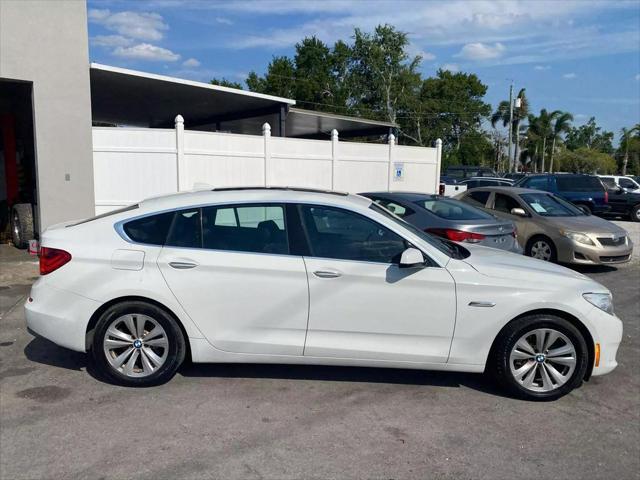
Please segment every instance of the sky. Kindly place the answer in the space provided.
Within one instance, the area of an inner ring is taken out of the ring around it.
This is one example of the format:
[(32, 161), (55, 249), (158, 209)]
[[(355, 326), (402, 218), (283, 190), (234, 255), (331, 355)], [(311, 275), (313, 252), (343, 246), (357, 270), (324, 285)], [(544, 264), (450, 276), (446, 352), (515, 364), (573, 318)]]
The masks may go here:
[(410, 41), (409, 54), (422, 56), (421, 70), (424, 77), (432, 76), (440, 68), (477, 74), (488, 89), (486, 99), (494, 108), (501, 100), (508, 99), (509, 85), (513, 82), (515, 91), (525, 87), (533, 112), (541, 109), (570, 111), (579, 126), (594, 115), (598, 124), (617, 135), (620, 129), (640, 122), (640, 0), (626, 1), (518, 1), (318, 0), (260, 0), (256, 1), (178, 0), (88, 0), (90, 58), (93, 62), (206, 82), (214, 77), (243, 82), (250, 70), (263, 74), (274, 55), (292, 55), (297, 41), (313, 34), (330, 45), (338, 39), (349, 41), (355, 28), (370, 32), (379, 24), (387, 23), (408, 34)]

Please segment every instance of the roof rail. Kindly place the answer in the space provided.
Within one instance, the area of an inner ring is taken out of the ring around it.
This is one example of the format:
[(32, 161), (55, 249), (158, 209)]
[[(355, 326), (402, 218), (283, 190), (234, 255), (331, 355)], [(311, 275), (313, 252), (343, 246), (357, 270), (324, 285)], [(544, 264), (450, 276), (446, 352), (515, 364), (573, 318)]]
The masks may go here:
[(213, 188), (212, 191), (221, 192), (221, 191), (262, 190), (281, 190), (294, 191), (316, 193), (331, 194), (343, 196), (348, 196), (350, 193), (344, 192), (300, 187), (278, 186), (247, 186), (245, 187), (231, 187)]

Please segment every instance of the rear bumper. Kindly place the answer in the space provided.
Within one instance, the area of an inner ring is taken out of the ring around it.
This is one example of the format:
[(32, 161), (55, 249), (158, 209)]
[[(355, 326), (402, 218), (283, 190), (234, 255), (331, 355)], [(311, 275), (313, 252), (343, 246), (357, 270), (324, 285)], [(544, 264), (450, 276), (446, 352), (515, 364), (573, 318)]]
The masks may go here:
[(61, 346), (80, 352), (86, 352), (86, 329), (90, 318), (99, 307), (100, 303), (82, 296), (48, 285), (41, 278), (32, 287), (29, 297), (25, 304), (25, 314), (28, 328), (37, 334)]

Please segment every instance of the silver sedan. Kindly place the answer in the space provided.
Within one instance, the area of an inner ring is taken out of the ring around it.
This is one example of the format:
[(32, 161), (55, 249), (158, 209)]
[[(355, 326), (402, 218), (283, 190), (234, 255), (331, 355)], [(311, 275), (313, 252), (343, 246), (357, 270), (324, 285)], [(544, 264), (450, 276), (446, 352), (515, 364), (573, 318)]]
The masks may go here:
[(530, 189), (507, 187), (486, 187), (467, 191), (457, 196), (458, 199), (516, 223), (519, 241), (526, 255), (546, 261), (580, 264), (612, 264), (628, 262), (631, 257), (633, 245), (626, 231), (620, 227), (599, 217), (588, 215), (570, 203), (548, 192)]

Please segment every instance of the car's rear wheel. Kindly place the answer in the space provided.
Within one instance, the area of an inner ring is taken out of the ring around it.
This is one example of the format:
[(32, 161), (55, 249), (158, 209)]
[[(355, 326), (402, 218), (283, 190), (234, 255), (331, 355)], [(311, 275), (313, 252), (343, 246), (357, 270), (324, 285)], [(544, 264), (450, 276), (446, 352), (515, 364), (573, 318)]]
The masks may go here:
[(96, 325), (91, 351), (95, 363), (101, 373), (114, 382), (129, 386), (150, 386), (164, 383), (171, 379), (185, 358), (186, 347), (184, 337), (180, 328), (173, 317), (157, 306), (139, 301), (128, 301), (111, 306), (100, 317)]
[(631, 220), (636, 222), (640, 222), (640, 203), (632, 208), (630, 215)]
[(542, 236), (532, 237), (527, 244), (526, 250), (526, 254), (531, 257), (546, 261), (555, 262), (557, 261), (557, 251), (553, 242), (549, 238)]
[(578, 329), (567, 320), (551, 315), (532, 315), (515, 320), (505, 327), (493, 348), (490, 367), (498, 382), (513, 394), (522, 398), (536, 400), (554, 400), (568, 393), (575, 388), (580, 386), (585, 375), (589, 359), (587, 346), (584, 338)]

